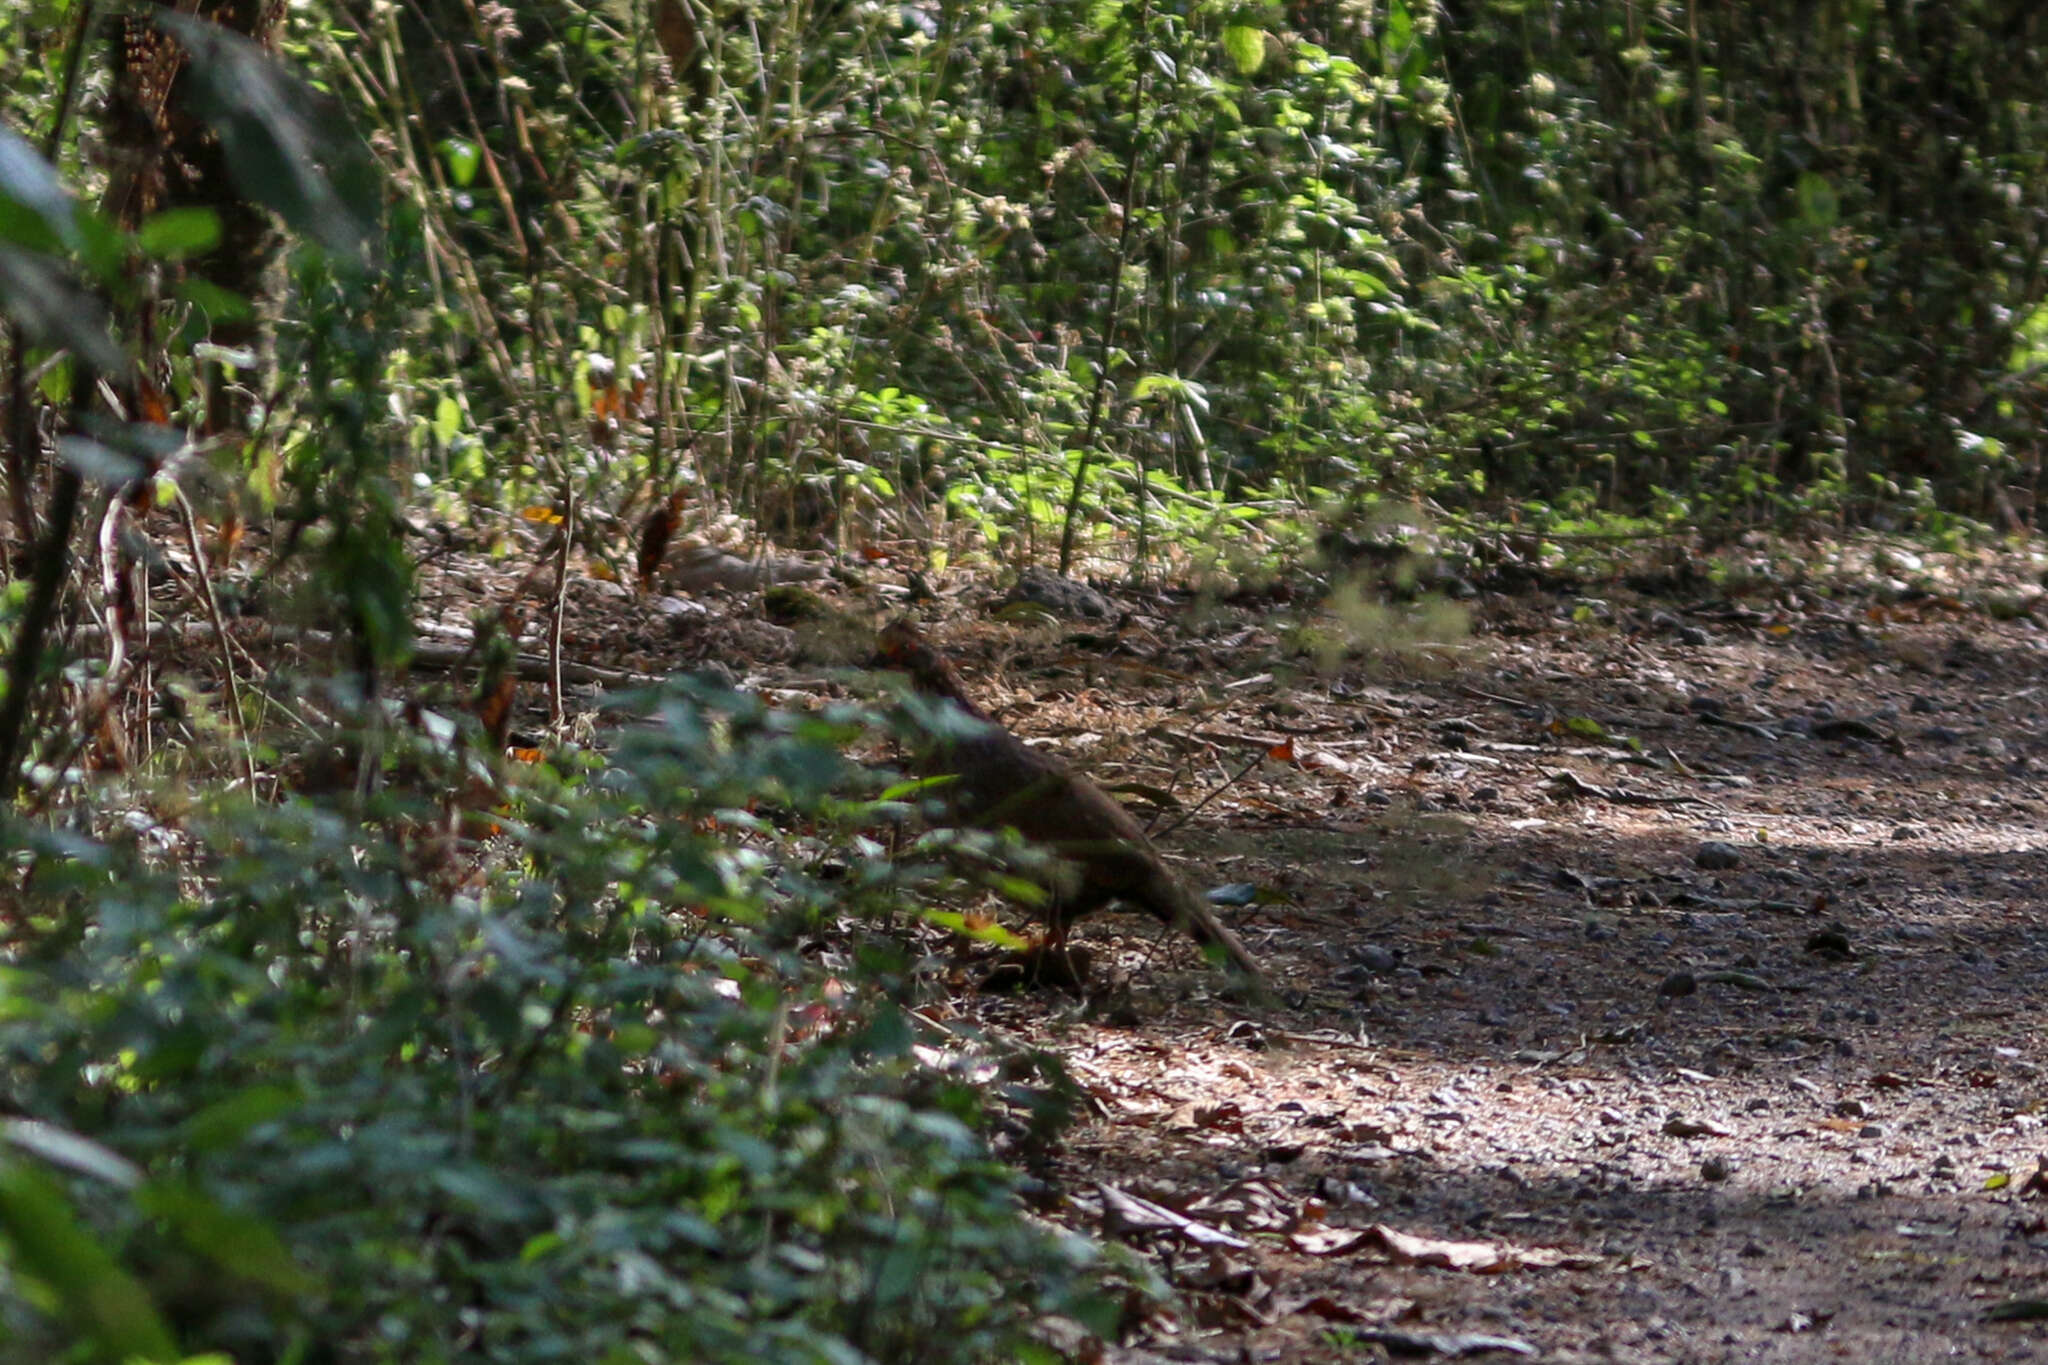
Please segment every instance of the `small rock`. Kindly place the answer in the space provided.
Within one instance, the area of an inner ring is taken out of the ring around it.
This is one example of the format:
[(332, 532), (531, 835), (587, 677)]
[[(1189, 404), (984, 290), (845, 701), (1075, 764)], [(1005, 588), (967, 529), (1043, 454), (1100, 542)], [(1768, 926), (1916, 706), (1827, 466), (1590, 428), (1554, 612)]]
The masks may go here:
[(1379, 945), (1367, 944), (1354, 949), (1349, 955), (1353, 962), (1371, 972), (1392, 972), (1401, 965), (1403, 955), (1400, 951)]
[(1024, 569), (1017, 582), (1002, 600), (1002, 605), (1030, 602), (1061, 615), (1101, 619), (1111, 617), (1116, 610), (1110, 600), (1088, 585), (1036, 567)]
[(674, 596), (665, 595), (656, 599), (656, 608), (666, 618), (674, 622), (707, 619), (710, 615), (710, 609), (702, 603)]
[(1717, 840), (1709, 840), (1701, 843), (1696, 851), (1694, 858), (1695, 865), (1704, 870), (1716, 871), (1733, 869), (1741, 864), (1741, 854), (1733, 845)]
[(720, 660), (704, 660), (697, 664), (691, 671), (697, 678), (729, 690), (736, 689), (740, 680), (739, 675), (729, 666)]
[(1657, 990), (1658, 998), (1672, 998), (1689, 996), (1697, 992), (1697, 981), (1691, 972), (1678, 971), (1670, 974), (1661, 982)]
[(1854, 955), (1845, 927), (1838, 923), (1834, 923), (1809, 935), (1805, 941), (1804, 948), (1805, 952), (1839, 961), (1849, 960)]
[(1734, 1136), (1732, 1130), (1714, 1121), (1689, 1119), (1674, 1114), (1664, 1123), (1662, 1131), (1664, 1135), (1685, 1139), (1708, 1137), (1724, 1138)]

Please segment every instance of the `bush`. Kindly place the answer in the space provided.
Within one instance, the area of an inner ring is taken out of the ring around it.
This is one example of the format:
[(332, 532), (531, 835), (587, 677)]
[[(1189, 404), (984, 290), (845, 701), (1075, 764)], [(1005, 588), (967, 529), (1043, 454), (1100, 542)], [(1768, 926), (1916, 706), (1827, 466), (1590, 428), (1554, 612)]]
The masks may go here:
[(458, 728), (422, 711), (373, 712), (354, 746), (357, 783), (333, 798), (108, 812), (108, 834), (13, 827), (8, 840), (19, 894), (1, 995), (0, 1067), (18, 1120), (0, 1167), (0, 1232), (11, 1276), (3, 1310), (11, 1358), (125, 1359), (217, 1350), (239, 1361), (938, 1361), (1016, 1357), (1033, 1316), (1059, 1309), (1092, 1319), (1093, 1250), (1021, 1217), (1008, 1173), (978, 1138), (978, 1092), (912, 1057), (913, 1020), (897, 1001), (910, 962), (895, 940), (851, 932), (822, 954), (813, 928), (899, 906), (919, 882), (860, 832), (894, 809), (843, 749), (863, 723), (853, 712), (797, 717), (725, 691), (684, 684), (648, 698), (607, 759), (564, 753), (506, 793)]

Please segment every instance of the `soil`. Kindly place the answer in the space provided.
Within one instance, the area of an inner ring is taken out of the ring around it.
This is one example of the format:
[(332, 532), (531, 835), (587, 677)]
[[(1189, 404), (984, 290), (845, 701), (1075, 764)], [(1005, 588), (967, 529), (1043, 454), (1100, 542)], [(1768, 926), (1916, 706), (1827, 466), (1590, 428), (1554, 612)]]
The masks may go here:
[[(1085, 1359), (1307, 1362), (1452, 1357), (1629, 1362), (2026, 1360), (2048, 1358), (2048, 1175), (2048, 1070), (2034, 993), (2048, 983), (2042, 835), (2048, 708), (2036, 565), (1929, 566), (1837, 553), (1824, 581), (1769, 563), (1744, 586), (1645, 598), (1613, 584), (1338, 612), (1270, 598), (1207, 602), (1181, 593), (1122, 594), (1115, 621), (998, 611), (993, 591), (947, 582), (923, 612), (985, 704), (1018, 733), (1050, 744), (1109, 788), (1152, 798), (1161, 847), (1197, 885), (1222, 887), (1223, 912), (1284, 988), (1282, 1001), (1238, 999), (1222, 974), (1148, 920), (1105, 913), (1076, 931), (1094, 959), (1086, 990), (994, 996), (961, 984), (925, 1010), (944, 1034), (1052, 1050), (1081, 1087), (1081, 1113), (1052, 1143), (1006, 1128), (998, 1139), (1029, 1176), (1039, 1215), (1132, 1247), (1180, 1291), (1166, 1306), (1134, 1310), (1125, 1340)], [(819, 588), (840, 622), (775, 627), (747, 599), (666, 607), (589, 578), (570, 583), (566, 656), (622, 676), (715, 661), (793, 702), (833, 689), (857, 637), (901, 596)], [(446, 634), (458, 634), (492, 571), (459, 565), (438, 575)]]

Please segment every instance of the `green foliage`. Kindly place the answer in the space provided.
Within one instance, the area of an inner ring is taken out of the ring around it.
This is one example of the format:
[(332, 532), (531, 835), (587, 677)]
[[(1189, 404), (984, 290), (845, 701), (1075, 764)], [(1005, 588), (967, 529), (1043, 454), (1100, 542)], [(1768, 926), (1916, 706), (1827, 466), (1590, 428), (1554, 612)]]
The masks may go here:
[(18, 1292), (0, 1301), (6, 1330), (58, 1359), (68, 1338), (95, 1358), (173, 1360), (168, 1344), (250, 1360), (978, 1360), (1009, 1351), (1030, 1315), (1056, 1307), (1104, 1320), (1084, 1291), (1098, 1271), (1088, 1248), (1020, 1218), (1006, 1173), (977, 1137), (978, 1092), (913, 1056), (914, 1020), (879, 986), (905, 973), (901, 949), (855, 935), (852, 961), (826, 976), (803, 954), (815, 926), (893, 908), (920, 883), (858, 832), (892, 809), (843, 755), (856, 715), (793, 716), (717, 689), (687, 685), (645, 697), (640, 716), (609, 736), (611, 758), (564, 750), (489, 807), (450, 799), (488, 774), (470, 740), (431, 714), (369, 711), (358, 741), (375, 777), (368, 796), (254, 808), (220, 796), (139, 806), (101, 836), (12, 828), (9, 875), (19, 885), (11, 966), (0, 979), (0, 1077), (19, 1115), (0, 1175), (0, 1247)]
[[(753, 21), (694, 4), (680, 36), (637, 3), (615, 29), (543, 5), (506, 24), (487, 59), (470, 55), (467, 15), (437, 8), (326, 60), (372, 71), (405, 64), (421, 105), (464, 111), (450, 135), (407, 151), (419, 111), (395, 95), (360, 112), (382, 128), (435, 233), (471, 252), (435, 317), (474, 362), (408, 381), (461, 395), (467, 439), (510, 448), (487, 478), (576, 478), (600, 505), (645, 482), (667, 488), (680, 461), (745, 505), (812, 474), (878, 475), (914, 523), (929, 490), (984, 543), (1037, 553), (1084, 458), (1079, 515), (1105, 539), (1185, 535), (1116, 463), (1240, 502), (1333, 487), (1428, 498), (1497, 515), (1524, 501), (1636, 512), (1677, 494), (1700, 513), (1754, 517), (1857, 511), (1889, 498), (1866, 474), (1929, 478), (1943, 499), (1981, 506), (2021, 469), (2041, 407), (2022, 329), (2040, 302), (2044, 42), (2039, 23), (1983, 3), (1909, 12), (1852, 4), (1826, 16), (1643, 15), (1576, 0), (1540, 24), (1518, 0), (1462, 6), (1111, 5), (1035, 0), (1014, 6), (860, 11), (785, 5)], [(584, 347), (642, 369), (678, 418), (618, 460), (594, 395), (565, 382)], [(531, 272), (539, 242), (583, 265), (541, 282)]]
[[(630, 507), (691, 480), (762, 515), (805, 480), (856, 481), (940, 556), (961, 546), (1041, 552), (1083, 457), (1079, 515), (1103, 547), (1187, 541), (1173, 489), (1304, 515), (1312, 487), (1423, 498), (1493, 517), (1571, 503), (1630, 514), (1682, 496), (1694, 517), (1924, 516), (1891, 492), (1924, 481), (1944, 508), (1979, 518), (2024, 491), (2044, 408), (2037, 365), (2048, 45), (2040, 17), (1980, 0), (1928, 10), (1844, 4), (1822, 16), (1636, 11), (1571, 0), (1540, 24), (1520, 0), (1458, 6), (1103, 5), (1084, 0), (927, 9), (709, 5), (517, 6), (478, 31), (470, 9), (440, 1), (389, 13), (332, 5), (301, 13), (285, 47), (369, 134), (418, 242), (385, 264), (407, 281), (376, 381), (404, 430), (393, 475), (431, 481), (449, 509), (578, 491), (584, 507)], [(166, 17), (194, 53), (190, 99), (226, 141), (226, 163), (295, 230), (349, 257), (370, 240), (375, 194), (353, 140), (278, 67), (202, 22)], [(127, 245), (93, 232), (19, 145), (0, 152), (0, 286), (39, 343), (114, 360), (94, 288), (122, 295)], [(60, 126), (74, 5), (46, 2), (0, 18), (4, 106), (23, 127)], [(138, 234), (159, 260), (206, 259), (206, 225), (174, 213)], [(231, 305), (193, 278), (175, 288), (212, 317)], [(56, 166), (91, 174), (62, 140)]]

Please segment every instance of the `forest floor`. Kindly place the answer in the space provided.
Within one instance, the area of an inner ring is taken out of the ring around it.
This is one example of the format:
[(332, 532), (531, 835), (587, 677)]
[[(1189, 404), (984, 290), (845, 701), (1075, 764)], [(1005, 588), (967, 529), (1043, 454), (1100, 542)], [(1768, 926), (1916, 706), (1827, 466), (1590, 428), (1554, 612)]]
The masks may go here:
[[(1417, 1357), (1650, 1362), (2048, 1360), (2038, 1315), (2048, 1313), (2048, 1041), (2037, 1024), (2048, 976), (2048, 641), (2031, 564), (1977, 565), (1972, 577), (1880, 557), (1822, 581), (1755, 572), (1746, 591), (1595, 585), (1336, 614), (1285, 597), (1208, 602), (1169, 593), (1120, 596), (1109, 619), (994, 618), (987, 591), (944, 584), (924, 613), (978, 695), (1009, 727), (1062, 753), (1103, 783), (1166, 800), (1160, 845), (1191, 881), (1234, 891), (1223, 913), (1288, 993), (1281, 1003), (1237, 1000), (1221, 974), (1148, 921), (1103, 914), (1076, 932), (1096, 958), (1086, 994), (982, 995), (965, 969), (925, 1014), (939, 1029), (1051, 1049), (1081, 1086), (1084, 1112), (1052, 1145), (1013, 1145), (1044, 1215), (1146, 1255), (1182, 1293), (1097, 1360), (1308, 1361)], [(569, 657), (652, 672), (714, 658), (754, 686), (801, 696), (854, 652), (829, 629), (784, 628), (672, 600), (665, 617), (602, 583), (571, 593)]]

